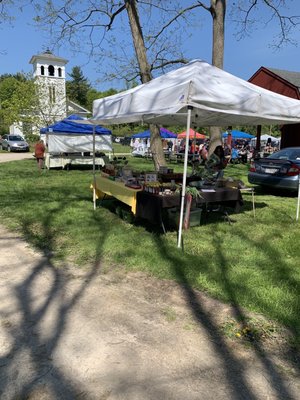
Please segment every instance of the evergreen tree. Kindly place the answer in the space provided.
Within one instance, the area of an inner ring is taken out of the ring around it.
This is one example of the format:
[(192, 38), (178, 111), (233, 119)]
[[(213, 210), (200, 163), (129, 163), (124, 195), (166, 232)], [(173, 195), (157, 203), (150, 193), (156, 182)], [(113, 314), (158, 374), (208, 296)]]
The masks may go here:
[(66, 82), (66, 89), (67, 97), (71, 100), (75, 102), (84, 107), (87, 107), (87, 95), (89, 90), (91, 86), (87, 78), (85, 78), (81, 69), (79, 66), (74, 66), (70, 74), (68, 74), (72, 80)]

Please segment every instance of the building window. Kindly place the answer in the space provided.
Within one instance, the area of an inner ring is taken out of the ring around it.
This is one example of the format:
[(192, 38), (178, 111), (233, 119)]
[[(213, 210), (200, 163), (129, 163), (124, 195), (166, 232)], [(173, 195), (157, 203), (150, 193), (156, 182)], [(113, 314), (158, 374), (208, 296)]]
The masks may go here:
[(60, 68), (58, 68), (58, 76), (61, 77), (62, 77), (62, 69)]
[(48, 75), (50, 76), (54, 76), (54, 70), (55, 72), (54, 67), (53, 65), (49, 65), (48, 70)]
[(51, 104), (55, 103), (56, 99), (56, 95), (55, 88), (54, 86), (50, 86), (49, 89), (49, 97), (50, 103), (53, 103)]
[(41, 66), (41, 75), (45, 75), (45, 70), (44, 66)]

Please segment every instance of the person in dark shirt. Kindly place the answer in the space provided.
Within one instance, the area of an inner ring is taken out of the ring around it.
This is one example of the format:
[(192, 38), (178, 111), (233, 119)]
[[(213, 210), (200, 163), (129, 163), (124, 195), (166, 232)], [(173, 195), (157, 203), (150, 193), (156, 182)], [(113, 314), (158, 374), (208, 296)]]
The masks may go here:
[(171, 153), (173, 148), (173, 144), (172, 140), (169, 140), (167, 143), (168, 147), (168, 151)]
[(223, 171), (225, 168), (227, 164), (227, 160), (226, 160), (223, 148), (221, 145), (218, 145), (210, 156), (205, 163), (205, 174), (203, 174), (207, 177), (214, 177), (212, 176), (222, 177), (223, 175)]

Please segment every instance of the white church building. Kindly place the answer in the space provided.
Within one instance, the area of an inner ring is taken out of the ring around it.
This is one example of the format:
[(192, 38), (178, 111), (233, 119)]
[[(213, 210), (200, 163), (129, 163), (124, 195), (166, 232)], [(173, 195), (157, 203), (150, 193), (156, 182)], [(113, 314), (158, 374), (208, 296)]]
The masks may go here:
[[(39, 129), (46, 126), (63, 119), (72, 114), (76, 114), (85, 117), (90, 113), (90, 111), (70, 100), (66, 96), (66, 66), (68, 60), (54, 55), (50, 50), (47, 50), (43, 53), (32, 56), (29, 62), (33, 67), (33, 75), (35, 82), (38, 86), (39, 90), (40, 102), (39, 112), (43, 126), (31, 127), (33, 133), (39, 134)], [(23, 134), (24, 126), (20, 123), (15, 123), (10, 128), (10, 134)]]

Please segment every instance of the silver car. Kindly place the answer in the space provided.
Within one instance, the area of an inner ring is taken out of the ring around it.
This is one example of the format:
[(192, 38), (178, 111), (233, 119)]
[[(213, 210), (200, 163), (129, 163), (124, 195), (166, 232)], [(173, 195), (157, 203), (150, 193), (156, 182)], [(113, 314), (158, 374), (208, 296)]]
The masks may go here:
[(29, 144), (25, 141), (23, 137), (18, 135), (4, 135), (0, 141), (0, 149), (9, 151), (23, 151), (28, 152), (29, 150)]
[(248, 179), (250, 183), (266, 187), (295, 191), (298, 190), (300, 170), (300, 147), (289, 147), (291, 148), (286, 148), (274, 153), (267, 157), (251, 161), (250, 168), (248, 175)]

